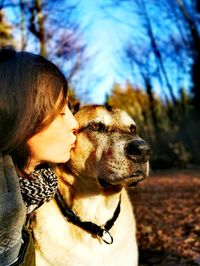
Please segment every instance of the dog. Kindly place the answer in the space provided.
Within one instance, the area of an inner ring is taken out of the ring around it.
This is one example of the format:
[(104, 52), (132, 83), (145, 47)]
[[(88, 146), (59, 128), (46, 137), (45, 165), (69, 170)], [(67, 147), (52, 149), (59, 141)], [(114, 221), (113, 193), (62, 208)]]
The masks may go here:
[(128, 196), (126, 188), (132, 187), (136, 186), (138, 182), (144, 179), (148, 176), (149, 168), (149, 157), (150, 149), (146, 142), (138, 136), (135, 122), (127, 113), (119, 109), (97, 105), (83, 106), (75, 115), (79, 125), (79, 129), (77, 135), (76, 147), (71, 151), (71, 158), (68, 163), (58, 166), (55, 170), (58, 177), (58, 192), (55, 198), (49, 202), (44, 204), (36, 211), (33, 229), (33, 235), (35, 243), (36, 253), (36, 266), (119, 266), (123, 265), (128, 266), (134, 266), (138, 265), (138, 251), (136, 239), (136, 225), (131, 203)]

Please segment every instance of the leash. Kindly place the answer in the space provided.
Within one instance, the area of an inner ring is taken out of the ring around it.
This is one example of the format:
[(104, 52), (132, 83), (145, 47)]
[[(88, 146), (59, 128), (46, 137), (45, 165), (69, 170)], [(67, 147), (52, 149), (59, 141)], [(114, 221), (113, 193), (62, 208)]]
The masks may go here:
[(73, 210), (72, 211), (63, 198), (59, 190), (58, 189), (55, 195), (55, 198), (60, 209), (65, 218), (70, 222), (78, 226), (89, 233), (93, 235), (95, 235), (99, 237), (107, 244), (112, 244), (113, 242), (113, 238), (109, 231), (111, 229), (118, 217), (120, 212), (121, 199), (121, 195), (120, 193), (119, 200), (119, 201), (112, 218), (108, 220), (104, 226), (99, 226), (94, 223), (86, 221), (82, 221), (79, 216), (76, 215)]

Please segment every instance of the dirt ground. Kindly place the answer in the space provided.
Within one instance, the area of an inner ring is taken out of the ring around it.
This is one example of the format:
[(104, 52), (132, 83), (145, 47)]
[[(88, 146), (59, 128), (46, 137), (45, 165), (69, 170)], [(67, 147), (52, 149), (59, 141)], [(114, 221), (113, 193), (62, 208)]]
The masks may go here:
[(140, 266), (187, 266), (195, 266), (200, 265), (200, 169), (196, 170), (172, 170), (165, 172), (161, 172), (151, 173), (149, 178), (145, 181), (141, 183), (135, 188), (130, 190), (129, 193), (132, 201), (137, 222), (137, 235), (139, 247)]

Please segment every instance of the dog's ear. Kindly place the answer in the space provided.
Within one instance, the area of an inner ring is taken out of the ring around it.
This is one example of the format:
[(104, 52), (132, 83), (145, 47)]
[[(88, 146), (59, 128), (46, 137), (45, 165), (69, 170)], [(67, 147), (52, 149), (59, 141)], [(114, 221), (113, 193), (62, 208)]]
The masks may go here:
[(77, 113), (79, 111), (80, 107), (80, 102), (78, 102), (74, 105), (74, 109), (73, 114)]
[(69, 108), (73, 114), (77, 113), (79, 111), (80, 107), (80, 102), (78, 101), (71, 103), (70, 100), (68, 106), (69, 104)]
[(111, 105), (110, 105), (106, 102), (104, 105), (106, 109), (110, 112), (111, 112), (113, 108), (112, 107)]

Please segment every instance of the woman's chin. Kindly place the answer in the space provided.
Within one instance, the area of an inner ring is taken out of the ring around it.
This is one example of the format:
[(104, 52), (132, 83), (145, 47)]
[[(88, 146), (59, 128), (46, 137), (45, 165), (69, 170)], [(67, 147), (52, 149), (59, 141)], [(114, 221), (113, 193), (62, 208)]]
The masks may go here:
[(70, 152), (66, 153), (66, 154), (62, 156), (62, 159), (60, 156), (60, 160), (57, 162), (55, 163), (66, 163), (70, 158)]

